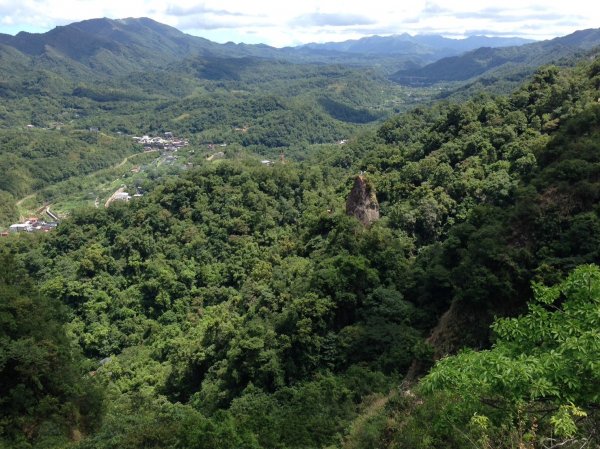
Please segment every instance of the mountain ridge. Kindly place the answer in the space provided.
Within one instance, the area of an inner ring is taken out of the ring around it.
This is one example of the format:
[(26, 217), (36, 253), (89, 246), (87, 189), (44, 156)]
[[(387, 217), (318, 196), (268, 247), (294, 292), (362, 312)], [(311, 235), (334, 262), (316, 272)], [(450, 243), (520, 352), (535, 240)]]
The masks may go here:
[(464, 39), (450, 39), (434, 35), (411, 36), (405, 33), (397, 36), (371, 36), (355, 41), (350, 40), (338, 43), (306, 44), (294, 47), (277, 48), (264, 44), (228, 43), (220, 44), (201, 37), (187, 34), (173, 27), (145, 17), (137, 18), (111, 19), (105, 17), (85, 20), (57, 27), (44, 33), (31, 33), (22, 31), (14, 35), (0, 34), (0, 43), (14, 48), (28, 56), (36, 58), (54, 52), (97, 70), (102, 67), (102, 59), (108, 57), (106, 53), (127, 71), (133, 63), (146, 68), (159, 64), (166, 65), (184, 58), (200, 56), (233, 57), (249, 56), (262, 58), (309, 62), (341, 63), (357, 65), (370, 65), (375, 58), (377, 63), (386, 58), (384, 64), (402, 67), (405, 62), (409, 66), (425, 64), (446, 56), (455, 55), (479, 45), (481, 39), (496, 45), (507, 45), (526, 41), (519, 38), (493, 38), (471, 37)]
[(469, 51), (461, 55), (444, 58), (422, 67), (402, 69), (389, 77), (398, 83), (414, 86), (434, 84), (438, 82), (445, 82), (464, 81), (487, 74), (495, 70), (511, 65), (511, 70), (524, 71), (565, 58), (569, 58), (578, 52), (590, 50), (596, 46), (600, 46), (600, 29), (588, 29), (577, 31), (568, 35), (548, 40), (531, 43), (526, 45), (497, 48), (484, 47)]
[(332, 50), (351, 53), (400, 54), (411, 49), (435, 55), (440, 54), (450, 55), (470, 50), (484, 46), (497, 47), (520, 45), (536, 42), (533, 40), (516, 37), (491, 37), (479, 35), (474, 35), (461, 39), (446, 38), (440, 35), (430, 34), (418, 34), (413, 36), (407, 33), (388, 36), (381, 36), (377, 35), (337, 42), (313, 43), (305, 44), (301, 46), (313, 49), (319, 49)]

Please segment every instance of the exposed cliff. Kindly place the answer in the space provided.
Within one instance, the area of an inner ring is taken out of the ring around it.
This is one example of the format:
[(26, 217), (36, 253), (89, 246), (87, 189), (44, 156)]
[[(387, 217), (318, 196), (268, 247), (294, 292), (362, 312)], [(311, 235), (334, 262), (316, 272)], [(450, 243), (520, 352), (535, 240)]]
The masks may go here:
[(374, 187), (364, 177), (359, 175), (355, 178), (354, 185), (347, 199), (346, 206), (346, 213), (358, 219), (363, 225), (368, 226), (379, 219), (379, 203), (378, 203)]

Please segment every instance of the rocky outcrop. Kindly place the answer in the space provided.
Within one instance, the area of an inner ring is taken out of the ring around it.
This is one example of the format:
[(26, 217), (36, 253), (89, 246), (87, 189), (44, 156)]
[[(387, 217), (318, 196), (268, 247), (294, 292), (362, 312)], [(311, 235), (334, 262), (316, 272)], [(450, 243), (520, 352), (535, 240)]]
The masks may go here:
[(364, 226), (368, 226), (379, 219), (379, 205), (376, 196), (375, 190), (371, 183), (362, 176), (357, 176), (354, 181), (354, 185), (347, 199), (346, 206), (346, 213), (358, 219)]

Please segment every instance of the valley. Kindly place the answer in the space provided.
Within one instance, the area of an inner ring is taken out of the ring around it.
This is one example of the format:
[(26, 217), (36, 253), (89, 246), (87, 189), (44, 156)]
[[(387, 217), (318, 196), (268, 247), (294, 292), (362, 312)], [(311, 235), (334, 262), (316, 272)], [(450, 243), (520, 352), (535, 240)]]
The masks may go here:
[(50, 212), (59, 218), (49, 232), (5, 232), (0, 239), (0, 447), (26, 449), (184, 449), (331, 449), (600, 448), (600, 336), (597, 328), (600, 299), (600, 30), (585, 30), (547, 41), (474, 36), (468, 39), (402, 35), (279, 48), (263, 45), (217, 44), (145, 18), (85, 20), (39, 34), (0, 35), (0, 231), (20, 221), (25, 231)]

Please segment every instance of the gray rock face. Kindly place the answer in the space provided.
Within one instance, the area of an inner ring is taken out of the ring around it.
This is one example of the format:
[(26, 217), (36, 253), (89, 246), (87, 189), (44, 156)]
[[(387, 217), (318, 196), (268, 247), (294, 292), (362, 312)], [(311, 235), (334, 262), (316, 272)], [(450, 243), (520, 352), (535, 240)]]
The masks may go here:
[(370, 226), (371, 224), (379, 219), (379, 206), (374, 187), (362, 176), (357, 176), (354, 181), (354, 185), (347, 199), (346, 206), (346, 211), (347, 215), (353, 216), (359, 220), (364, 226)]

